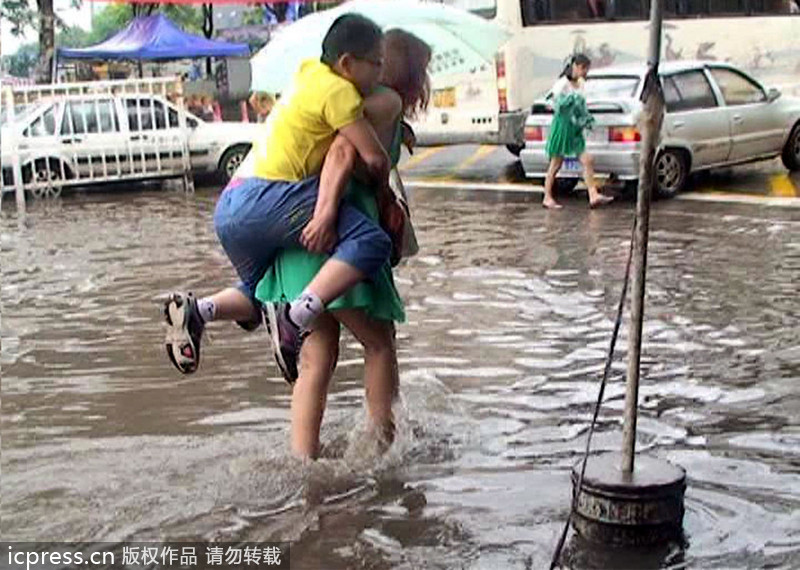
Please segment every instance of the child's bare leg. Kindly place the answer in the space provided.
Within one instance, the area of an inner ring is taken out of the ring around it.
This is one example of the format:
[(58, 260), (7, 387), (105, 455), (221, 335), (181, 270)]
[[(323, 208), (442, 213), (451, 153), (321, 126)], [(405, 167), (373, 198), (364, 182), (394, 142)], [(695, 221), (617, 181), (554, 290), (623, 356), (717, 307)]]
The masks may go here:
[(354, 266), (336, 259), (329, 259), (320, 270), (309, 284), (307, 289), (316, 293), (325, 305), (336, 299), (342, 294), (366, 278), (366, 276)]
[(291, 408), (291, 448), (294, 455), (300, 457), (316, 458), (319, 452), (319, 434), (327, 398), (329, 384), (335, 368), (338, 357), (339, 337), (339, 323), (327, 313), (316, 320), (313, 330), (303, 343), (300, 373), (293, 390)]
[(554, 156), (550, 160), (545, 180), (545, 191), (542, 205), (547, 208), (554, 209), (558, 209), (562, 207), (556, 200), (553, 193), (556, 176), (563, 162), (563, 157)]
[(165, 344), (168, 356), (173, 365), (182, 373), (187, 374), (195, 372), (199, 366), (201, 342), (205, 325), (212, 320), (235, 320), (243, 328), (250, 331), (258, 327), (262, 320), (260, 312), (251, 301), (249, 297), (236, 288), (228, 288), (208, 297), (197, 299), (190, 293), (172, 293), (164, 303), (163, 312), (167, 327)]
[(590, 204), (591, 207), (599, 206), (613, 201), (613, 197), (607, 196), (601, 194), (597, 185), (594, 169), (594, 158), (588, 153), (585, 152), (579, 157), (584, 169), (584, 180), (587, 187)]
[(371, 318), (364, 311), (355, 309), (345, 309), (334, 312), (335, 318), (350, 330), (364, 348), (366, 399), (370, 425), (370, 429), (374, 431), (383, 450), (388, 449), (394, 439), (396, 429), (392, 406), (398, 394), (399, 386), (399, 377), (393, 323)]
[(249, 321), (256, 321), (260, 319), (260, 314), (258, 310), (244, 293), (238, 289), (234, 288), (227, 288), (204, 299), (200, 299), (197, 303), (201, 303), (206, 299), (214, 303), (215, 309), (214, 320), (230, 320), (246, 322)]
[[(355, 148), (343, 135), (337, 135), (326, 157), (320, 179), (320, 188), (313, 218), (304, 229), (301, 239), (302, 245), (311, 251), (322, 252), (330, 252), (337, 242), (348, 237), (336, 234), (336, 221), (338, 217), (341, 198), (355, 170), (358, 156)], [(306, 313), (302, 305), (295, 309), (296, 302), (292, 304), (292, 320), (302, 328), (309, 326), (324, 307), (368, 276), (356, 266), (332, 257), (321, 268), (308, 285), (301, 296), (312, 297), (314, 310)], [(379, 242), (384, 236), (380, 230), (376, 237)]]
[[(342, 135), (337, 135), (323, 165), (323, 171), (313, 217), (303, 229), (299, 242), (310, 251), (327, 251), (332, 255), (299, 296), (288, 305), (272, 303), (265, 306), (267, 322), (273, 341), (273, 352), (286, 379), (291, 383), (298, 377), (297, 362), (303, 341), (302, 330), (309, 328), (329, 303), (372, 274), (390, 259), (392, 244), (390, 239), (377, 223), (351, 205), (339, 205), (347, 183), (354, 172), (357, 153), (354, 146)], [(334, 249), (327, 244), (336, 244)]]
[[(340, 237), (336, 235), (336, 223), (340, 200), (354, 171), (357, 158), (357, 150), (343, 135), (337, 135), (326, 156), (320, 178), (320, 188), (313, 218), (303, 231), (301, 242), (309, 251), (330, 252)], [(316, 296), (323, 307), (364, 279), (366, 275), (355, 267), (335, 259), (327, 261), (307, 287), (306, 291)], [(307, 323), (298, 322), (302, 327)]]

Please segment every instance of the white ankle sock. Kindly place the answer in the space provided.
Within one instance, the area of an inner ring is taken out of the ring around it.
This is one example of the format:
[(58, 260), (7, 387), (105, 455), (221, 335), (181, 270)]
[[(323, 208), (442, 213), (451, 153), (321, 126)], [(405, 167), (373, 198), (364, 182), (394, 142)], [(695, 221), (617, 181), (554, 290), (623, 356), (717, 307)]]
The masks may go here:
[(214, 301), (209, 298), (202, 298), (197, 301), (197, 305), (198, 311), (200, 315), (204, 322), (209, 322), (214, 320), (216, 316), (216, 305)]
[(314, 293), (306, 288), (296, 300), (291, 303), (289, 311), (289, 318), (302, 330), (308, 329), (311, 324), (325, 309), (324, 305), (319, 297)]

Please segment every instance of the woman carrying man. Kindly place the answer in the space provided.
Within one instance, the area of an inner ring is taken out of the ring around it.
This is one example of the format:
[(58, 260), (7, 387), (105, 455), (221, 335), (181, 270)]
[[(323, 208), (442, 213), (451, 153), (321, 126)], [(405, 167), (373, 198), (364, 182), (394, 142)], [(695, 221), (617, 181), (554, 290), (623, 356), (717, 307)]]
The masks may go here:
[[(327, 306), (327, 312), (318, 317), (302, 346), (299, 377), (293, 388), (291, 411), (291, 447), (294, 454), (303, 457), (316, 457), (319, 452), (319, 434), (329, 386), (337, 361), (341, 324), (349, 329), (364, 348), (364, 370), (368, 417), (371, 430), (385, 448), (394, 438), (395, 427), (392, 405), (397, 394), (399, 381), (394, 323), (405, 321), (403, 305), (394, 283), (390, 264), (386, 263), (373, 280), (362, 282)], [(364, 111), (395, 166), (399, 159), (403, 130), (400, 123), (403, 117), (411, 117), (428, 105), (429, 81), (426, 71), (431, 57), (431, 48), (412, 34), (396, 29), (385, 32), (382, 67), (379, 86), (365, 101)], [(327, 255), (295, 248), (282, 251), (256, 288), (256, 299), (265, 304), (294, 299), (307, 285), (327, 259)], [(381, 218), (376, 189), (353, 178), (344, 199), (374, 220)], [(342, 149), (355, 160), (355, 148)], [(341, 143), (347, 146), (345, 139), (336, 139)]]

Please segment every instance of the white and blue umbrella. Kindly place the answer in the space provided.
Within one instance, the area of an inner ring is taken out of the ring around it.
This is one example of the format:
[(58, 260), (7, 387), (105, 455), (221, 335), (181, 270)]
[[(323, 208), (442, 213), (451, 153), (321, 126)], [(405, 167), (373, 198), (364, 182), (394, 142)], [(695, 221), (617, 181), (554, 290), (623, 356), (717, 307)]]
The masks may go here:
[(498, 50), (511, 36), (503, 27), (463, 10), (442, 4), (415, 0), (352, 0), (332, 9), (310, 14), (280, 30), (268, 44), (251, 58), (252, 78), (251, 90), (279, 94), (288, 86), (303, 60), (320, 57), (322, 40), (335, 19), (344, 14), (356, 13), (371, 19), (384, 30), (400, 28), (417, 36), (431, 46), (433, 55), (429, 71), (433, 74), (471, 72), (492, 61)]

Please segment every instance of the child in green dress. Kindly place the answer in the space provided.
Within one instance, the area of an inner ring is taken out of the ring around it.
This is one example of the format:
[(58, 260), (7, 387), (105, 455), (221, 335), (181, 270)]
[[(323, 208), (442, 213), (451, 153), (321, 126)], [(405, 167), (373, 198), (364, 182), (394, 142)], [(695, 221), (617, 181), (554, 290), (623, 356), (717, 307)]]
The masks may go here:
[[(327, 312), (318, 317), (302, 346), (298, 379), (293, 387), (291, 411), (291, 447), (294, 455), (313, 458), (319, 454), (319, 435), (329, 384), (336, 366), (341, 325), (347, 327), (364, 347), (364, 369), (367, 407), (370, 429), (384, 448), (393, 441), (395, 428), (392, 405), (398, 392), (399, 382), (394, 323), (406, 320), (403, 305), (394, 283), (390, 264), (386, 263), (371, 281), (363, 281), (327, 306)], [(399, 160), (402, 135), (400, 120), (425, 107), (428, 101), (429, 83), (426, 70), (431, 57), (430, 47), (413, 35), (401, 30), (388, 30), (384, 36), (383, 66), (379, 88), (365, 102), (364, 112), (388, 151), (393, 164)], [(299, 247), (282, 252), (256, 287), (256, 297), (261, 303), (279, 302), (293, 298), (304, 289), (328, 256), (312, 253)], [(380, 218), (375, 188), (353, 179), (344, 199), (374, 220)]]
[(582, 54), (575, 54), (570, 60), (548, 96), (554, 111), (545, 150), (550, 161), (545, 181), (545, 191), (543, 206), (552, 209), (558, 209), (562, 207), (555, 199), (553, 193), (556, 176), (562, 165), (565, 157), (578, 157), (584, 169), (584, 177), (591, 207), (601, 206), (612, 201), (612, 197), (601, 194), (595, 180), (593, 158), (585, 149), (586, 145), (584, 130), (591, 127), (594, 121), (587, 109), (583, 90), (585, 79), (591, 64), (590, 58)]

